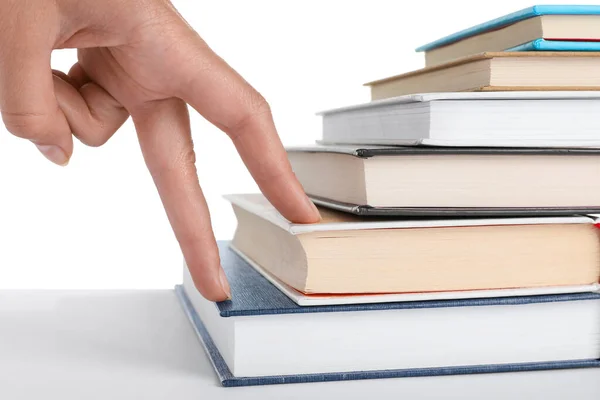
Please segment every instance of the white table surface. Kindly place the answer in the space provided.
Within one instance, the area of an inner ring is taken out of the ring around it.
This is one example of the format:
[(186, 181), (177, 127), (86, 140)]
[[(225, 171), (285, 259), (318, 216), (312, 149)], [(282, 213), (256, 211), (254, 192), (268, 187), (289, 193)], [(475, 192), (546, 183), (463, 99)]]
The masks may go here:
[(414, 378), (280, 385), (237, 388), (222, 388), (177, 301), (173, 291), (0, 291), (0, 399), (62, 399), (174, 399), (303, 399), (361, 399), (365, 398), (392, 399), (450, 398), (463, 399), (535, 399), (600, 399), (600, 369), (593, 369), (440, 377)]

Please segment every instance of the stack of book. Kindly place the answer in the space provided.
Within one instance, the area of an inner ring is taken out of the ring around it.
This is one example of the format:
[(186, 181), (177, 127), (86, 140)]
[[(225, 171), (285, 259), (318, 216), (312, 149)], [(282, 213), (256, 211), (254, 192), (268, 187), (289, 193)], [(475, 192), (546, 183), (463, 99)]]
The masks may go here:
[(371, 102), (323, 112), (323, 138), (313, 145), (288, 149), (289, 160), (307, 193), (320, 208), (322, 222), (302, 225), (288, 222), (259, 194), (228, 195), (239, 224), (232, 242), (220, 242), (221, 260), (232, 289), (232, 299), (215, 305), (197, 293), (187, 267), (176, 291), (224, 386), (574, 368), (600, 366), (600, 232), (594, 215), (600, 212), (600, 52), (596, 41), (600, 40), (600, 6), (537, 6), (464, 30), (423, 47), (428, 65), (421, 70), (371, 83)]

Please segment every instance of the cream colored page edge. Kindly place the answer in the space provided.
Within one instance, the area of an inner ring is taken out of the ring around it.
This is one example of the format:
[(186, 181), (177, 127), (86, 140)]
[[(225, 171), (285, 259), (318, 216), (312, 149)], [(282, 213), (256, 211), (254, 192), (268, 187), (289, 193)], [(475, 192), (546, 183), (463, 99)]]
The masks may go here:
[(465, 299), (521, 296), (546, 295), (576, 293), (595, 292), (600, 293), (600, 284), (565, 286), (553, 286), (537, 288), (506, 289), (490, 290), (462, 291), (397, 294), (363, 295), (339, 296), (304, 295), (278, 279), (247, 257), (234, 246), (230, 244), (230, 248), (260, 274), (290, 299), (300, 306), (316, 306), (362, 304), (417, 301)]

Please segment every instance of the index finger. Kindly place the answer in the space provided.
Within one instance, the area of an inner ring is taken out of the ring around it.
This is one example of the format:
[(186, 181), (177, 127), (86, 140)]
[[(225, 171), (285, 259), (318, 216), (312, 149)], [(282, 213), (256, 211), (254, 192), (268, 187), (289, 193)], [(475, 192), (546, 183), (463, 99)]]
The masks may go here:
[(195, 35), (182, 49), (194, 55), (190, 63), (181, 63), (177, 68), (177, 75), (180, 83), (177, 87), (180, 97), (213, 124), (228, 134), (249, 171), (266, 197), (281, 214), (292, 222), (303, 223), (319, 222), (319, 212), (307, 196), (292, 170), (285, 150), (277, 133), (269, 105), (261, 95), (222, 59), (214, 53), (202, 39)]
[(210, 216), (206, 202), (199, 184), (195, 166), (195, 157), (191, 137), (187, 107), (181, 99), (166, 99), (146, 104), (131, 113), (135, 125), (144, 158), (155, 183), (169, 220), (184, 255), (185, 261), (197, 288), (204, 297), (213, 301), (223, 301), (231, 295), (225, 274), (220, 265), (220, 259), (216, 241), (212, 232)]

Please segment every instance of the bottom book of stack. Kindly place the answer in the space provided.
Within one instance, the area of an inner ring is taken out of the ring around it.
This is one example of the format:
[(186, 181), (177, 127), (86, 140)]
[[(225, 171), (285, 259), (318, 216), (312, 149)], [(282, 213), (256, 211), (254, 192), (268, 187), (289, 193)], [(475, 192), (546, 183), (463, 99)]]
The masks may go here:
[(567, 294), (357, 304), (300, 306), (273, 285), (231, 249), (228, 242), (219, 242), (221, 261), (231, 286), (232, 300), (216, 303), (205, 300), (195, 288), (188, 271), (185, 267), (183, 285), (176, 286), (176, 293), (211, 361), (223, 386), (241, 386), (423, 376), (506, 372), (589, 367), (600, 367), (600, 294), (591, 292)]

